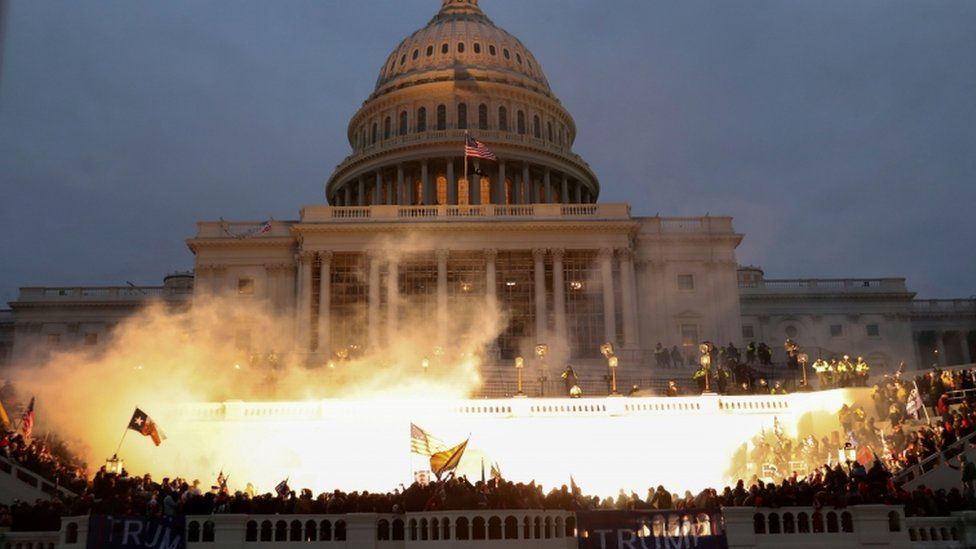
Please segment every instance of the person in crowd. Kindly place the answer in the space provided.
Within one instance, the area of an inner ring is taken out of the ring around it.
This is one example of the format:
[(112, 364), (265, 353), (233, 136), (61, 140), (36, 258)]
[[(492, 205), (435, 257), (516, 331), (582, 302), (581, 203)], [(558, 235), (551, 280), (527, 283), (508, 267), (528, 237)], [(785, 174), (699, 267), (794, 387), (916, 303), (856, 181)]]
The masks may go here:
[(750, 341), (746, 347), (746, 363), (751, 366), (755, 364), (757, 355), (757, 346), (755, 341)]
[(675, 367), (684, 367), (685, 363), (684, 359), (677, 346), (678, 345), (673, 345), (670, 352), (671, 358), (671, 364)]

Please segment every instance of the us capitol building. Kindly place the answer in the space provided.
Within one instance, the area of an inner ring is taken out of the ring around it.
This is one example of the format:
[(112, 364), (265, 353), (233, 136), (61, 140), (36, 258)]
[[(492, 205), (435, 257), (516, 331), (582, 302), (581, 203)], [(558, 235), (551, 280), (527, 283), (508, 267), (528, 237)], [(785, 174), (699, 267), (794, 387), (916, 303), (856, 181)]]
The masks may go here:
[[(407, 324), (423, 318), (435, 335), (431, 345), (452, 339), (466, 320), (465, 312), (497, 304), (506, 319), (499, 337), (486, 348), (487, 368), (510, 368), (511, 360), (543, 341), (578, 371), (605, 372), (599, 344), (613, 341), (622, 366), (648, 377), (682, 375), (655, 369), (654, 350), (658, 342), (692, 356), (698, 341), (737, 344), (764, 341), (780, 354), (784, 339), (791, 336), (811, 354), (862, 355), (874, 364), (893, 368), (903, 359), (912, 367), (968, 363), (976, 359), (976, 299), (916, 300), (903, 279), (770, 280), (758, 267), (739, 267), (735, 250), (744, 237), (735, 231), (731, 217), (635, 217), (627, 203), (600, 203), (601, 182), (573, 146), (578, 128), (551, 88), (538, 60), (513, 36), (494, 24), (473, 0), (445, 0), (431, 22), (402, 41), (382, 64), (374, 91), (350, 120), (346, 134), (353, 152), (338, 165), (325, 184), (326, 205), (305, 205), (295, 221), (202, 221), (187, 243), (194, 256), (194, 272), (170, 275), (161, 287), (23, 288), (10, 310), (0, 313), (0, 345), (6, 362), (38, 359), (51, 349), (107, 343), (113, 326), (151, 299), (162, 299), (179, 310), (216, 295), (252, 302), (270, 313), (295, 319), (292, 341), (282, 345), (320, 365), (342, 348), (379, 348)], [(498, 158), (497, 162), (464, 159), (464, 134), (483, 142)]]

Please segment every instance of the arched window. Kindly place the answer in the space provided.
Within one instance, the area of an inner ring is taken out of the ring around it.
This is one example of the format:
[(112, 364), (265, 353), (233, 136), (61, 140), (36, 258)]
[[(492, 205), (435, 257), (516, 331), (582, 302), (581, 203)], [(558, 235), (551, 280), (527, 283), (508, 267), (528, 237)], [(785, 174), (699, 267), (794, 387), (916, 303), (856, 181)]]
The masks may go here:
[(485, 539), (485, 526), (486, 526), (484, 518), (480, 517), (475, 517), (472, 521), (472, 534), (471, 539), (476, 540), (481, 540)]
[(428, 57), (432, 56), (433, 52), (433, 47), (432, 45), (428, 45), (426, 49), (426, 56)]
[(418, 59), (419, 54), (419, 50), (417, 49), (415, 49), (412, 54), (412, 60), (414, 60)]
[(474, 43), (473, 49), (475, 54), (480, 54), (481, 52), (481, 47), (480, 43)]
[(838, 525), (837, 514), (832, 511), (827, 513), (827, 533), (838, 533)]
[(571, 516), (567, 517), (565, 525), (565, 537), (573, 537), (577, 534), (575, 533), (576, 528), (575, 517)]
[(319, 535), (319, 541), (332, 541), (332, 523), (328, 520), (324, 520), (320, 522)]
[(891, 532), (901, 532), (901, 524), (900, 517), (899, 513), (895, 511), (888, 512), (889, 530)]
[(442, 104), (437, 106), (436, 117), (437, 115), (437, 130), (446, 130), (446, 106)]
[(503, 55), (505, 59), (509, 59), (511, 58), (509, 50), (507, 48), (503, 48)]
[(260, 531), (260, 541), (272, 541), (272, 523), (268, 520), (264, 520), (266, 521), (262, 521)]
[(285, 520), (278, 520), (275, 524), (275, 541), (280, 542), (287, 541), (288, 530), (288, 526)]
[(406, 111), (402, 111), (400, 114), (398, 133), (402, 136), (407, 134), (407, 130), (408, 116)]
[(450, 520), (447, 518), (442, 518), (441, 521), (442, 539), (447, 540), (451, 539), (451, 535)]
[(798, 526), (797, 531), (802, 534), (810, 533), (810, 527), (809, 516), (805, 513), (802, 512), (798, 514), (797, 519)]
[(303, 535), (303, 527), (302, 523), (298, 520), (292, 520), (290, 524), (289, 535), (289, 541), (302, 541)]
[(384, 120), (383, 139), (386, 140), (390, 139), (392, 132), (392, 123), (391, 119), (388, 115)]
[(782, 525), (783, 529), (783, 533), (791, 534), (796, 533), (796, 530), (794, 516), (790, 513), (786, 512), (783, 516), (783, 523)]
[(512, 516), (508, 516), (505, 520), (504, 525), (504, 539), (517, 539), (518, 535), (518, 522), (516, 518)]
[(394, 519), (392, 527), (392, 540), (396, 541), (400, 541), (404, 540), (404, 523), (402, 519)]
[(200, 542), (200, 526), (199, 522), (195, 521), (190, 521), (187, 526), (187, 542)]
[(467, 518), (463, 517), (460, 517), (456, 520), (455, 537), (458, 540), (468, 540), (470, 536), (469, 535), (469, 522)]
[(417, 118), (416, 122), (417, 128), (417, 132), (425, 132), (427, 129), (427, 115), (425, 107), (420, 107), (417, 112)]
[(410, 541), (417, 541), (419, 537), (418, 534), (418, 524), (416, 519), (410, 519), (409, 523), (409, 537)]
[(841, 531), (849, 533), (854, 531), (853, 525), (853, 521), (851, 513), (846, 511), (841, 514)]
[[(75, 522), (69, 522), (66, 528), (65, 537), (65, 544), (74, 544), (78, 543), (78, 524)], [(256, 531), (256, 525), (253, 520), (248, 523), (248, 528), (252, 528)]]
[(465, 46), (463, 42), (459, 42), (457, 46), (457, 49), (458, 53), (464, 53), (465, 49)]
[(478, 110), (479, 129), (486, 130), (488, 129), (488, 108), (486, 104), (480, 104)]
[(203, 523), (202, 542), (215, 542), (215, 525), (213, 521), (208, 520)]
[(335, 541), (346, 541), (346, 523), (342, 520), (338, 520), (335, 524), (335, 528), (334, 535)]
[(516, 57), (517, 63), (521, 65), (522, 64), (522, 60), (521, 56), (517, 51), (516, 53)]
[(401, 57), (400, 61), (401, 69), (404, 64), (405, 64), (406, 58), (406, 54), (403, 54)]
[(824, 522), (823, 515), (820, 511), (815, 511), (812, 516), (813, 530), (814, 533), (824, 533)]
[(519, 110), (517, 113), (517, 130), (518, 134), (524, 135), (526, 131), (525, 124), (525, 116), (523, 111)]
[(377, 522), (377, 541), (388, 541), (390, 538), (390, 526), (389, 521), (382, 519)]
[(502, 525), (501, 520), (498, 516), (494, 516), (489, 518), (488, 525), (488, 539), (495, 540), (502, 538)]
[(754, 533), (759, 534), (766, 534), (766, 524), (765, 515), (761, 513), (754, 513)]
[(457, 129), (467, 129), (467, 108), (465, 103), (459, 103), (457, 107)]
[(498, 108), (498, 129), (501, 131), (508, 131), (508, 127), (507, 110), (503, 105)]
[(447, 54), (449, 50), (449, 47), (447, 43), (443, 43), (441, 48), (442, 54)]
[(305, 522), (304, 541), (317, 541), (317, 526), (315, 520), (308, 520)]
[(419, 520), (419, 535), (420, 533), (419, 539), (423, 541), (428, 540), (428, 536), (429, 528), (428, 521), (425, 517)]
[(250, 520), (246, 523), (245, 538), (245, 542), (254, 542), (258, 540), (258, 533), (257, 524), (255, 520)]
[(540, 119), (538, 115), (533, 117), (533, 134), (535, 138), (541, 139), (542, 135), (541, 134), (541, 124)]
[(780, 521), (778, 513), (771, 513), (768, 518), (768, 532), (771, 534), (777, 534), (781, 533), (780, 528)]

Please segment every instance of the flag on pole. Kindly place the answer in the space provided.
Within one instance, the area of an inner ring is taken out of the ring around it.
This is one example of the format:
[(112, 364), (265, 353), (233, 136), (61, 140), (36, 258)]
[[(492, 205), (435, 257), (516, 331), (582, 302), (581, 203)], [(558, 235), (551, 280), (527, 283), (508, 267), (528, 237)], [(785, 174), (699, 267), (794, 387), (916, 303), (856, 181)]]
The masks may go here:
[(923, 409), (924, 405), (916, 388), (911, 389), (906, 406), (906, 413), (916, 419), (919, 419), (919, 411)]
[(290, 491), (288, 484), (288, 477), (279, 483), (275, 488), (275, 492), (281, 497), (285, 497)]
[(34, 409), (35, 403), (35, 398), (32, 397), (28, 406), (21, 418), (21, 431), (25, 439), (26, 438), (31, 438), (35, 417)]
[(160, 430), (155, 422), (144, 412), (140, 409), (136, 408), (129, 423), (128, 428), (146, 436), (150, 437), (155, 445), (159, 446), (166, 437), (164, 433)]
[(497, 482), (502, 480), (502, 474), (500, 470), (500, 467), (496, 461), (490, 467), (490, 472), (491, 478)]
[(574, 479), (572, 475), (570, 475), (570, 486), (571, 494), (576, 495), (582, 494), (581, 493), (581, 491), (577, 484), (576, 484)]
[(0, 428), (6, 430), (9, 424), (10, 424), (10, 420), (8, 415), (3, 405), (0, 401)]
[(435, 453), (444, 450), (446, 446), (442, 440), (429, 434), (429, 433), (415, 424), (411, 423), (410, 427), (411, 431), (411, 453), (427, 456), (430, 456)]
[(469, 439), (456, 446), (446, 450), (432, 454), (430, 460), (431, 470), (439, 480), (442, 475), (455, 469), (458, 465), (469, 441)]
[(465, 147), (464, 151), (465, 157), (478, 158), (493, 161), (497, 161), (497, 156), (485, 146), (485, 144), (465, 134)]

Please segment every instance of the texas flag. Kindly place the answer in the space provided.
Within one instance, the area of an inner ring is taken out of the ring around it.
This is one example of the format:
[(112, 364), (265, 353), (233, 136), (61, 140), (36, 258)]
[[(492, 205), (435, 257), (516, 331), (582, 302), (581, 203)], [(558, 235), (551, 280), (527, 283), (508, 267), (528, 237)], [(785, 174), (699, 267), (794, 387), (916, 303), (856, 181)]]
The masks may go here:
[(142, 435), (151, 437), (155, 445), (159, 446), (166, 437), (158, 428), (155, 422), (144, 412), (140, 409), (136, 408), (129, 423), (128, 428), (140, 433)]

